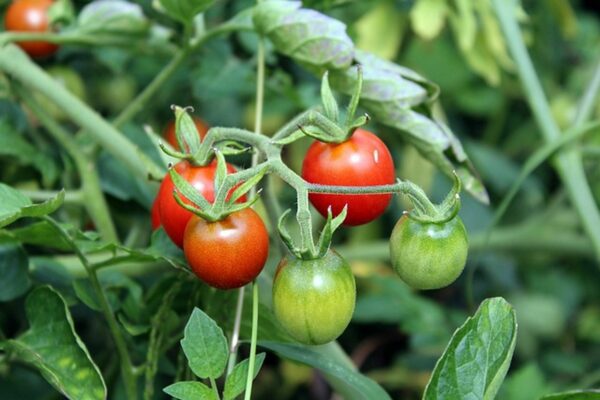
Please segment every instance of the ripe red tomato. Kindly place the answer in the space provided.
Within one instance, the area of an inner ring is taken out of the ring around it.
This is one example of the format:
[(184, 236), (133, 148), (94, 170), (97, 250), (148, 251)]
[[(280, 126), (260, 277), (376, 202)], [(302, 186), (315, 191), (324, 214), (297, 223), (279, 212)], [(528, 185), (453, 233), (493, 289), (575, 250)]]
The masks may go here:
[[(165, 128), (163, 132), (163, 136), (168, 143), (176, 150), (180, 150), (179, 145), (176, 138), (175, 121), (171, 120)], [(191, 116), (197, 129), (201, 140), (204, 138), (209, 129), (208, 124), (201, 119), (195, 116)]]
[(222, 289), (229, 289), (241, 287), (250, 282), (259, 275), (267, 260), (269, 245), (269, 236), (261, 217), (249, 207), (231, 214), (221, 221), (209, 222), (197, 216), (191, 218), (185, 230), (183, 247), (185, 256), (192, 270), (198, 277), (211, 286)]
[[(160, 218), (163, 228), (176, 245), (182, 248), (185, 228), (193, 214), (180, 206), (176, 201), (173, 195), (175, 188), (174, 184), (169, 174), (167, 173), (161, 184), (157, 197), (159, 204), (159, 212)], [(187, 161), (183, 161), (178, 163), (174, 166), (175, 170), (188, 182), (198, 190), (209, 202), (213, 202), (215, 197), (214, 182), (216, 167), (216, 160), (206, 166), (194, 166)], [(233, 173), (237, 170), (228, 163), (227, 167), (228, 173)], [(242, 202), (246, 199), (244, 195), (238, 202)]]
[[(395, 171), (392, 157), (386, 145), (374, 134), (366, 130), (358, 128), (347, 141), (338, 144), (315, 141), (310, 147), (304, 159), (302, 169), (302, 176), (307, 182), (320, 184), (344, 186), (368, 186), (390, 184), (395, 183)], [(348, 205), (347, 216), (343, 224), (351, 226), (365, 224), (379, 217), (386, 209), (391, 199), (392, 194), (376, 194), (360, 195), (309, 193), (309, 198), (312, 204), (323, 216), (327, 215), (327, 208), (331, 205), (333, 216), (339, 215), (346, 204)]]
[[(38, 32), (45, 32), (50, 30), (47, 14), (48, 8), (53, 4), (54, 0), (14, 0), (9, 6), (5, 15), (4, 25), (7, 31)], [(17, 43), (21, 48), (31, 56), (36, 58), (49, 56), (57, 51), (58, 47), (56, 44), (42, 41), (25, 41)]]
[(159, 228), (161, 224), (160, 218), (159, 201), (158, 202), (159, 197), (157, 197), (154, 201), (152, 205), (151, 212), (151, 222), (152, 230), (155, 230)]

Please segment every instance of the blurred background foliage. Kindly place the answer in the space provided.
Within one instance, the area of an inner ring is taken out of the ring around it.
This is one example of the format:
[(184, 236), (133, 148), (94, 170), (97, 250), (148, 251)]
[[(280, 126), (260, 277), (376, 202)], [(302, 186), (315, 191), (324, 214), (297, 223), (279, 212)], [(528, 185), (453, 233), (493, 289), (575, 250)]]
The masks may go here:
[[(436, 361), (454, 330), (484, 297), (504, 296), (516, 307), (519, 327), (515, 357), (499, 398), (507, 400), (533, 399), (558, 390), (600, 386), (600, 274), (590, 241), (586, 238), (561, 182), (549, 161), (527, 179), (486, 247), (483, 236), (497, 206), (527, 159), (543, 142), (526, 101), (493, 8), (488, 0), (305, 0), (303, 6), (318, 9), (344, 22), (357, 46), (413, 69), (441, 86), (440, 106), (454, 133), (460, 138), (490, 193), (491, 205), (486, 207), (464, 194), (461, 214), (469, 232), (472, 250), (467, 269), (457, 283), (436, 292), (414, 292), (394, 277), (387, 262), (387, 237), (406, 205), (399, 197), (388, 211), (387, 217), (361, 228), (343, 229), (337, 239), (340, 252), (351, 259), (360, 295), (352, 324), (339, 341), (362, 371), (383, 385), (395, 398), (418, 399)], [(189, 105), (211, 125), (253, 127), (254, 111), (256, 37), (249, 32), (210, 41), (177, 73), (145, 109), (122, 130), (145, 149), (152, 149), (141, 129), (147, 124), (159, 133), (172, 117), (170, 104)], [(558, 125), (564, 130), (572, 123), (578, 102), (600, 58), (600, 20), (594, 1), (522, 1), (518, 16), (532, 57)], [(142, 49), (64, 46), (53, 59), (40, 62), (45, 69), (69, 68), (83, 79), (82, 98), (109, 118), (119, 112), (156, 74), (171, 56)], [(23, 189), (76, 187), (77, 182), (69, 182), (71, 162), (27, 123), (28, 114), (7, 97), (0, 79), (0, 172), (0, 180)], [(268, 47), (264, 132), (270, 135), (294, 114), (319, 103), (319, 80)], [(134, 229), (150, 233), (147, 209), (154, 195), (124, 171), (110, 155), (99, 155), (100, 174), (122, 237)], [(269, 357), (254, 387), (255, 398), (276, 399), (328, 398), (329, 391), (322, 377), (303, 366)], [(373, 121), (368, 126), (383, 137), (396, 159), (399, 176), (419, 183), (434, 199), (441, 200), (451, 183), (413, 149), (400, 141), (399, 137)], [(41, 377), (26, 368), (13, 367), (9, 375), (0, 361), (1, 399), (56, 398)], [(600, 137), (589, 136), (578, 145), (583, 154), (589, 183), (600, 203)], [(219, 1), (207, 14), (208, 25), (216, 24), (254, 3), (249, 0)], [(86, 311), (74, 309), (79, 332), (94, 354), (102, 347), (102, 338), (93, 338), (96, 323)], [(11, 302), (0, 304), (0, 324), (8, 337), (26, 324), (10, 309), (22, 307)], [(291, 166), (298, 171), (308, 140), (293, 144), (285, 155)], [(148, 0), (139, 2), (147, 15), (175, 31), (180, 28), (155, 11)], [(61, 212), (85, 228), (89, 222), (79, 207), (63, 207)], [(278, 185), (279, 196), (284, 204), (293, 204), (294, 192)], [(596, 105), (593, 119), (600, 117), (600, 105)], [(133, 284), (120, 282), (116, 289)], [(78, 9), (87, 2), (75, 1)]]

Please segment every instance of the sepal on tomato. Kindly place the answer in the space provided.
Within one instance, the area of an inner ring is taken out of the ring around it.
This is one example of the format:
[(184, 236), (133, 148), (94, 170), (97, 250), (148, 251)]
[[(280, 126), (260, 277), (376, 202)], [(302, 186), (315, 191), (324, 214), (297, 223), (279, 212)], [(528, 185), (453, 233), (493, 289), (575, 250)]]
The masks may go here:
[(423, 223), (443, 223), (452, 220), (459, 212), (461, 203), (460, 199), (461, 181), (456, 172), (453, 172), (454, 182), (451, 190), (443, 201), (439, 205), (427, 204), (428, 207), (418, 201), (409, 193), (409, 196), (415, 207), (408, 215), (413, 219)]

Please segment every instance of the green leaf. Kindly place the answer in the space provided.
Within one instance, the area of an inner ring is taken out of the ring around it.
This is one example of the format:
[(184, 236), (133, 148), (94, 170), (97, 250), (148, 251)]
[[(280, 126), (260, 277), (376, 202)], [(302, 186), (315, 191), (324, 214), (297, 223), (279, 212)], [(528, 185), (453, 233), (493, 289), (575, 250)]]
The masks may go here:
[(382, 58), (390, 60), (395, 58), (403, 38), (406, 24), (405, 19), (405, 13), (401, 12), (400, 10), (392, 0), (385, 0), (373, 5), (354, 25), (354, 31), (356, 31), (355, 42), (356, 48), (369, 51)]
[(543, 396), (540, 400), (600, 400), (600, 390), (576, 390), (560, 393)]
[[(439, 89), (414, 72), (365, 52), (357, 50), (354, 59), (361, 64), (363, 73), (363, 87), (360, 102), (376, 121), (394, 128), (422, 154), (448, 176), (453, 178), (453, 171), (457, 172), (463, 183), (463, 187), (479, 200), (485, 203), (490, 202), (487, 194), (459, 141), (445, 124), (429, 116), (410, 110), (413, 106), (424, 105), (428, 107), (438, 94)], [(333, 87), (349, 95), (353, 93), (357, 78), (354, 68), (338, 71), (331, 71), (330, 78)]]
[(170, 168), (169, 173), (176, 189), (184, 198), (192, 202), (198, 208), (202, 210), (209, 210), (211, 206), (210, 202), (192, 185), (180, 175), (176, 172), (175, 168)]
[[(245, 388), (249, 366), (249, 359), (246, 359), (235, 366), (231, 373), (227, 377), (223, 393), (223, 400), (233, 400), (245, 390)], [(258, 374), (264, 361), (266, 354), (264, 353), (260, 353), (256, 355), (254, 367), (254, 379)]]
[(0, 215), (0, 227), (5, 226), (23, 217), (40, 217), (52, 213), (61, 206), (64, 200), (64, 191), (62, 191), (54, 198), (38, 204), (32, 204), (31, 200), (16, 190), (7, 185), (0, 183)]
[(190, 367), (196, 376), (203, 378), (218, 378), (224, 371), (226, 365), (228, 354), (228, 348), (227, 341), (222, 330), (211, 318), (198, 308), (194, 308), (191, 316), (185, 328), (184, 337), (181, 341), (181, 345), (186, 356)]
[[(57, 235), (54, 227), (46, 221), (40, 221), (23, 227), (5, 231), (0, 231), (0, 237), (5, 236), (5, 235), (24, 244), (42, 246), (63, 251), (70, 251), (72, 248), (70, 244), (61, 236)], [(65, 224), (61, 225), (71, 233), (72, 227)]]
[(78, 25), (77, 30), (81, 32), (99, 34), (104, 34), (109, 33), (123, 35), (145, 35), (148, 31), (150, 27), (150, 23), (143, 13), (141, 6), (128, 1), (120, 0), (98, 0), (90, 3), (81, 10), (78, 16)]
[(383, 400), (392, 398), (376, 382), (358, 372), (352, 364), (346, 357), (335, 342), (320, 346), (308, 346), (265, 341), (259, 341), (259, 345), (273, 351), (282, 357), (288, 359), (305, 364), (318, 369), (322, 372), (338, 393), (346, 400), (371, 399)]
[(302, 3), (294, 1), (272, 1), (260, 2), (255, 8), (253, 21), (258, 31), (267, 36), (272, 42), (278, 51), (295, 59), (299, 62), (323, 70), (331, 68), (344, 68), (349, 67), (352, 61), (354, 47), (352, 42), (346, 33), (346, 26), (339, 21), (313, 10), (300, 8)]
[(159, 0), (160, 4), (169, 16), (185, 24), (190, 24), (195, 16), (211, 7), (215, 0)]
[(446, 400), (472, 398), (493, 400), (504, 378), (510, 364), (516, 341), (517, 325), (515, 313), (510, 304), (501, 298), (492, 298), (484, 301), (473, 317), (469, 317), (463, 325), (455, 332), (442, 356), (438, 361), (423, 396), (424, 400), (442, 399)]
[(6, 341), (6, 348), (13, 352), (15, 356), (37, 368), (48, 382), (69, 399), (85, 400), (106, 399), (106, 387), (99, 370), (91, 358), (85, 345), (76, 333), (70, 313), (62, 297), (50, 287), (40, 287), (32, 292), (28, 297), (25, 304), (27, 317), (30, 323), (30, 329), (17, 339)]
[(430, 40), (438, 36), (444, 26), (446, 17), (448, 10), (447, 2), (444, 0), (418, 0), (411, 10), (410, 15), (411, 23), (414, 31), (421, 37), (427, 40)]
[(217, 400), (217, 397), (211, 388), (201, 382), (191, 381), (185, 381), (183, 382), (178, 382), (164, 388), (163, 391), (169, 395), (179, 400)]
[(25, 293), (29, 289), (31, 282), (28, 273), (28, 260), (27, 255), (21, 247), (15, 244), (8, 243), (4, 243), (0, 245), (0, 301), (9, 301), (19, 297)]
[(15, 159), (18, 164), (27, 166), (31, 164), (37, 171), (41, 173), (43, 184), (47, 186), (51, 185), (56, 179), (58, 175), (58, 169), (56, 164), (53, 159), (43, 152), (33, 146), (26, 140), (24, 136), (20, 134), (15, 130), (5, 120), (0, 120), (0, 155), (4, 156), (8, 156)]

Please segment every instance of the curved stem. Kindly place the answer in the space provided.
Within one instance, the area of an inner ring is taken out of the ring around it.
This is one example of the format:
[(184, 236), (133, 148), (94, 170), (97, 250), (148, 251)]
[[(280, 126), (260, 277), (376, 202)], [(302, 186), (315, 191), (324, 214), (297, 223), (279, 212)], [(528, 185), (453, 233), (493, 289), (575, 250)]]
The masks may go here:
[(244, 400), (250, 400), (252, 391), (252, 385), (254, 377), (254, 370), (256, 354), (257, 339), (258, 321), (258, 305), (259, 301), (258, 292), (258, 285), (256, 281), (253, 281), (252, 288), (253, 292), (252, 313), (252, 322), (251, 345), (249, 358), (248, 373), (246, 381), (246, 386)]
[(100, 304), (103, 313), (107, 322), (121, 360), (121, 371), (124, 384), (128, 399), (133, 400), (137, 399), (137, 391), (133, 365), (130, 357), (124, 337), (115, 317), (104, 291), (99, 281), (96, 271), (92, 268), (87, 259), (66, 230), (52, 218), (46, 216), (41, 218), (48, 222), (55, 230), (71, 247), (79, 259), (87, 273), (91, 284)]
[[(21, 193), (35, 202), (41, 202), (49, 200), (54, 198), (61, 192), (50, 190), (20, 190)], [(65, 195), (64, 202), (68, 204), (80, 204), (84, 202), (83, 192), (80, 188), (79, 190), (69, 190), (65, 191)]]
[[(558, 139), (561, 133), (556, 123), (553, 119), (549, 105), (524, 43), (523, 38), (514, 14), (515, 1), (493, 0), (492, 3), (498, 18), (509, 48), (516, 63), (517, 69), (524, 89), (524, 93), (533, 112), (536, 121), (546, 142), (551, 142)], [(576, 148), (571, 148), (556, 156), (555, 166), (574, 206), (577, 210), (582, 224), (592, 242), (598, 258), (600, 258), (600, 214), (595, 202), (593, 195), (586, 179), (581, 156)]]

